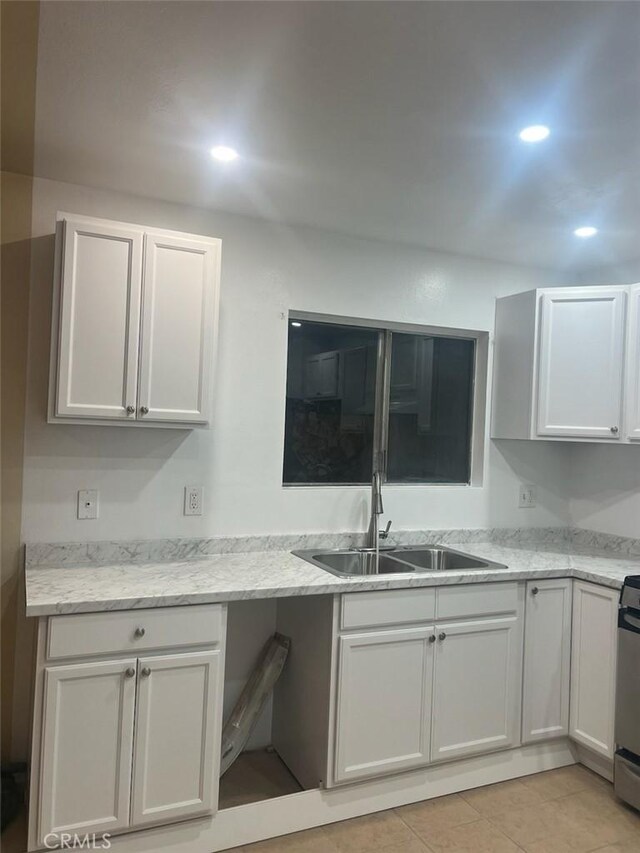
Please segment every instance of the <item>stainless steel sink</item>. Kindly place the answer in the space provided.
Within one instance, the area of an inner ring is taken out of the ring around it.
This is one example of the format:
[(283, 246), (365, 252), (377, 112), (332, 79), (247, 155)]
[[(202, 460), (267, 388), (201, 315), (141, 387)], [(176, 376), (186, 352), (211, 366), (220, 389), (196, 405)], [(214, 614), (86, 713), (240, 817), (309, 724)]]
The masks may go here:
[(377, 559), (375, 552), (370, 549), (355, 549), (330, 551), (306, 550), (292, 551), (293, 554), (337, 576), (345, 577), (410, 573), (412, 574), (438, 571), (507, 569), (506, 565), (483, 559), (442, 546), (427, 546), (421, 546), (390, 548), (381, 550)]
[(414, 548), (403, 550), (397, 557), (403, 561), (410, 564), (417, 569), (428, 571), (475, 570), (485, 569), (489, 567), (507, 568), (506, 566), (488, 561), (444, 547), (428, 547), (426, 548)]

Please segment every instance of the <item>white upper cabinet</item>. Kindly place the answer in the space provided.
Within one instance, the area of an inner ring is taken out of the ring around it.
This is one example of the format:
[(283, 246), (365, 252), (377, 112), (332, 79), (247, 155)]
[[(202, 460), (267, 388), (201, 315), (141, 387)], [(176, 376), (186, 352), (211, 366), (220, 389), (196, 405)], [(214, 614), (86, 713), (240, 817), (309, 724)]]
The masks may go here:
[(142, 417), (153, 420), (207, 423), (208, 415), (216, 306), (211, 282), (215, 280), (217, 270), (216, 247), (209, 241), (180, 238), (159, 233), (148, 233), (145, 237), (145, 248), (139, 406)]
[(127, 406), (135, 406), (136, 402), (143, 240), (143, 231), (139, 228), (81, 220), (68, 219), (62, 223), (62, 272), (60, 300), (59, 353), (56, 414), (62, 416), (116, 419), (128, 419)]
[(626, 433), (629, 440), (640, 441), (640, 283), (630, 287), (629, 306), (627, 361), (626, 406)]
[(53, 317), (50, 420), (83, 423), (154, 424), (168, 426), (205, 425), (210, 420), (211, 388), (216, 341), (219, 286), (220, 240), (65, 214), (59, 214), (57, 299)]
[(623, 371), (626, 290), (622, 288), (604, 287), (600, 288), (574, 288), (542, 293), (540, 301), (540, 332), (537, 407), (537, 431), (540, 436), (599, 438), (619, 438), (621, 430), (622, 383)]
[(629, 376), (633, 363), (637, 365), (640, 348), (638, 325), (633, 326), (627, 306), (633, 287), (575, 287), (531, 291), (497, 300), (491, 437), (500, 438), (609, 442), (614, 443), (626, 442), (632, 434), (633, 415)]

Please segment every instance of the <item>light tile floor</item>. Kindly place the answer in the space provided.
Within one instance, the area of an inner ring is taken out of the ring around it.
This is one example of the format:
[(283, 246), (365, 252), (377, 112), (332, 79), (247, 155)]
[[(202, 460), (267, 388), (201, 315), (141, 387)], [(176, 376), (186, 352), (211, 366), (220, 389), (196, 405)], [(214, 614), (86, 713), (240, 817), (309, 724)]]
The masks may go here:
[(243, 853), (519, 853), (593, 853), (640, 853), (640, 814), (617, 800), (610, 784), (582, 766), (577, 765), (476, 789), (249, 845), (238, 849)]

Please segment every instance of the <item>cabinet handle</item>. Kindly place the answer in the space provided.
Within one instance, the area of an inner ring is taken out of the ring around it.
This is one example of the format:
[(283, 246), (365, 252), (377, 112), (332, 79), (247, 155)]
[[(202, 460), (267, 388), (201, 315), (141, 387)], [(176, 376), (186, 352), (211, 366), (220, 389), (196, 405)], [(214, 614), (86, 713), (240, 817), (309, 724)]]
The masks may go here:
[(144, 636), (145, 634), (145, 628), (143, 627), (137, 627), (134, 632), (135, 637), (140, 638)]
[(125, 671), (125, 675), (127, 678), (131, 678), (135, 676), (135, 669), (132, 667), (128, 667)]
[(135, 413), (135, 406), (131, 405), (127, 405), (129, 406), (126, 406), (126, 413), (130, 415)]
[(430, 635), (428, 639), (429, 643), (433, 643), (436, 641), (436, 637), (433, 633), (432, 635)]
[(618, 426), (612, 426), (610, 429), (610, 430), (613, 434), (617, 434), (619, 430)]
[(143, 416), (144, 415), (148, 414), (149, 410), (148, 407), (144, 406), (141, 406), (140, 408), (140, 412)]
[(534, 586), (531, 590), (532, 595), (537, 595), (539, 592), (539, 588), (536, 586)]
[(146, 666), (141, 669), (141, 675), (144, 677), (149, 677), (151, 673), (151, 671), (149, 667)]
[(438, 636), (438, 638), (440, 641), (444, 641), (446, 637), (446, 633), (444, 632), (440, 632)]

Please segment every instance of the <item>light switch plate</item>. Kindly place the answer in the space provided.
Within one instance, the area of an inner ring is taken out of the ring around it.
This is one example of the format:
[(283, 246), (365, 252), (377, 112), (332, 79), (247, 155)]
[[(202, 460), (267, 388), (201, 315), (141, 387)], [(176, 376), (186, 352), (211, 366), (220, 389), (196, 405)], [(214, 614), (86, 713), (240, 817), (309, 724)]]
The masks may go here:
[(184, 501), (184, 515), (189, 516), (201, 516), (203, 512), (203, 486), (185, 486)]
[(92, 519), (97, 519), (98, 515), (98, 490), (79, 490), (77, 497), (77, 518), (81, 520)]
[(521, 484), (519, 494), (519, 508), (532, 508), (536, 506), (537, 500), (537, 495), (536, 486), (531, 484)]

